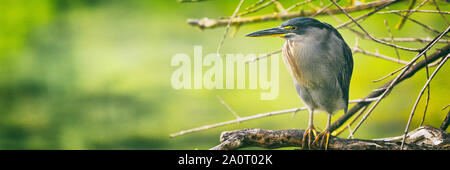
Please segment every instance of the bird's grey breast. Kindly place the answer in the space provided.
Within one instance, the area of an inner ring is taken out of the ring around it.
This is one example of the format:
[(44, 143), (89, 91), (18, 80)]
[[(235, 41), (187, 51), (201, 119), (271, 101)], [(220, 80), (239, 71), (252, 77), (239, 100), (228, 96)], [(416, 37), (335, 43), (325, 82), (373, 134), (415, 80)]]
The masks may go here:
[(342, 54), (342, 46), (341, 41), (333, 32), (326, 29), (315, 28), (311, 28), (303, 35), (292, 35), (290, 39), (286, 39), (283, 49), (284, 60), (292, 72), (299, 72), (297, 73), (292, 73), (294, 78), (299, 84), (310, 85), (322, 85), (322, 79), (329, 80), (330, 77), (329, 72), (331, 67), (335, 67), (335, 61), (339, 58), (335, 55)]
[(286, 41), (283, 48), (283, 58), (290, 71), (295, 83), (300, 96), (305, 103), (311, 107), (317, 107), (317, 109), (324, 110), (330, 112), (338, 109), (342, 109), (344, 102), (342, 99), (343, 94), (338, 79), (340, 72), (340, 68), (345, 62), (342, 56), (344, 54), (343, 49), (343, 45), (346, 45), (340, 37), (332, 30), (317, 28), (309, 28), (304, 35), (291, 35)]

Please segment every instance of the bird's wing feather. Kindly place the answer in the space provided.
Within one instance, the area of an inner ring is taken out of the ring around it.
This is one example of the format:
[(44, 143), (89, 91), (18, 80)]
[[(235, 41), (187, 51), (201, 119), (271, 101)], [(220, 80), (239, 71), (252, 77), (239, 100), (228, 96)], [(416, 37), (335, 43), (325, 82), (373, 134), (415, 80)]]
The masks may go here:
[(342, 40), (343, 56), (343, 60), (340, 60), (338, 68), (340, 69), (340, 73), (338, 76), (338, 82), (341, 89), (343, 100), (344, 98), (345, 105), (344, 110), (346, 114), (348, 107), (349, 91), (349, 87), (353, 69), (353, 61), (352, 52), (351, 50), (341, 35), (334, 27), (327, 23), (323, 23), (332, 30), (338, 38)]
[(338, 77), (338, 79), (342, 94), (345, 104), (344, 110), (346, 114), (348, 108), (349, 90), (350, 82), (352, 74), (353, 68), (353, 61), (352, 52), (351, 50), (345, 42), (343, 42), (343, 55), (345, 62), (340, 68), (341, 69), (340, 72), (341, 73)]

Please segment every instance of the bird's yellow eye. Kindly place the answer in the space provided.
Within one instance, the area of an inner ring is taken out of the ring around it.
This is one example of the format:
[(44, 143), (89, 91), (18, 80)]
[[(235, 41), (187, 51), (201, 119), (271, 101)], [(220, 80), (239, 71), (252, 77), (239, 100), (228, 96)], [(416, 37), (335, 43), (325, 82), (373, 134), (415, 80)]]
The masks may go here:
[(294, 26), (286, 26), (284, 27), (283, 28), (283, 29), (294, 30), (295, 30), (298, 28)]

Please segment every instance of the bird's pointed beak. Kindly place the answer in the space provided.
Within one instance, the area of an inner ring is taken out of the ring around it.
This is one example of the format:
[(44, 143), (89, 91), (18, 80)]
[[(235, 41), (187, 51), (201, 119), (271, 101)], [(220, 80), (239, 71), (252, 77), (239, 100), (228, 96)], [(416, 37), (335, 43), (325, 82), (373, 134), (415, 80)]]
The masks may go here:
[(288, 30), (279, 27), (275, 27), (275, 28), (266, 29), (259, 31), (254, 32), (246, 35), (248, 37), (266, 37), (268, 36), (281, 37), (289, 33)]

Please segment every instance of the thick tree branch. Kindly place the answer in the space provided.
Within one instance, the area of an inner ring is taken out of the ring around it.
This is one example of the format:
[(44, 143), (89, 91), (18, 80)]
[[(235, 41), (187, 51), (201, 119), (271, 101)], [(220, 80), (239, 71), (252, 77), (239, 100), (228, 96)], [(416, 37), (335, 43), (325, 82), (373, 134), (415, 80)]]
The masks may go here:
[[(271, 149), (286, 147), (301, 147), (304, 130), (295, 129), (281, 130), (248, 129), (244, 129), (240, 130), (222, 132), (220, 139), (221, 143), (210, 150), (233, 150), (253, 146)], [(450, 150), (450, 141), (449, 134), (442, 130), (429, 126), (423, 126), (413, 131), (408, 134), (404, 149), (415, 150), (432, 150), (441, 149)], [(402, 136), (382, 139), (369, 140), (359, 139), (344, 139), (331, 136), (330, 139), (328, 149), (333, 150), (339, 149), (340, 150), (395, 150), (400, 149), (400, 147)], [(311, 148), (315, 150), (319, 148)]]

